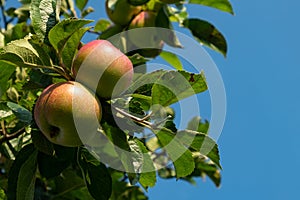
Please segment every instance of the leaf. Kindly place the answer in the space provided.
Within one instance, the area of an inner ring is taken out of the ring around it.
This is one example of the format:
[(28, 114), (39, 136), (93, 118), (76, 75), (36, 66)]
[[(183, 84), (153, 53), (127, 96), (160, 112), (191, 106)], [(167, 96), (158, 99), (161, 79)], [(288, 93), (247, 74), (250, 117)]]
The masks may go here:
[(206, 21), (198, 19), (185, 19), (183, 23), (184, 27), (189, 28), (192, 33), (200, 42), (214, 50), (215, 50), (221, 53), (226, 57), (227, 51), (227, 45), (226, 40), (222, 34), (213, 25)]
[(182, 46), (174, 31), (168, 15), (165, 9), (165, 7), (162, 7), (159, 11), (156, 18), (155, 25), (158, 27), (164, 28), (164, 30), (160, 30), (159, 33), (160, 36), (164, 42), (173, 47), (182, 48)]
[(77, 49), (79, 45), (80, 41), (82, 37), (90, 28), (91, 27), (86, 27), (88, 28), (81, 28), (70, 36), (70, 37), (65, 44), (65, 45), (61, 53), (62, 58), (65, 66), (66, 67), (70, 69), (72, 65), (73, 59), (77, 51)]
[(194, 131), (185, 130), (183, 131), (178, 131), (177, 135), (181, 142), (188, 148), (192, 149), (192, 151), (195, 151), (207, 156), (209, 158), (219, 167), (221, 168), (220, 161), (218, 146), (215, 142), (214, 140), (213, 140), (205, 134)]
[(8, 81), (13, 73), (14, 73), (15, 69), (16, 69), (15, 66), (9, 63), (2, 60), (0, 60), (0, 97), (1, 97), (3, 93), (7, 90), (8, 82)]
[(170, 52), (164, 51), (163, 50), (160, 54), (161, 59), (162, 58), (172, 66), (176, 69), (179, 70), (183, 70), (183, 68), (182, 64), (180, 60), (177, 56), (177, 55), (174, 54)]
[(34, 197), (36, 173), (37, 169), (37, 151), (34, 151), (27, 159), (23, 164), (20, 169), (17, 182), (17, 190), (16, 199), (19, 200), (26, 200), (33, 199)]
[[(22, 148), (18, 153), (15, 160), (12, 165), (9, 172), (8, 181), (8, 185), (7, 194), (8, 200), (13, 200), (17, 199), (17, 190), (19, 190), (21, 189), (18, 189), (19, 175), (20, 171), (22, 167), (32, 155), (36, 154), (36, 151), (32, 143)], [(30, 163), (27, 163), (27, 167), (29, 164)], [(29, 185), (25, 185), (26, 187)]]
[(153, 187), (155, 185), (156, 181), (156, 170), (153, 164), (153, 162), (149, 154), (148, 155), (148, 151), (142, 142), (136, 138), (129, 141), (129, 142), (131, 150), (136, 153), (137, 156), (135, 162), (135, 168), (139, 168), (140, 170), (140, 174), (139, 181), (142, 186), (146, 189), (149, 187)]
[(128, 3), (135, 6), (139, 6), (147, 3), (151, 0), (128, 0)]
[(48, 41), (48, 37), (47, 37), (49, 32), (55, 25), (59, 19), (59, 12), (61, 1), (59, 0), (32, 0), (31, 5), (30, 13), (31, 23), (35, 32), (42, 41)]
[(23, 23), (18, 23), (10, 29), (8, 29), (5, 33), (4, 31), (5, 38), (5, 42), (6, 44), (14, 40), (22, 39), (30, 32), (30, 28), (27, 24), (26, 22), (21, 22)]
[(102, 32), (106, 30), (110, 27), (111, 24), (110, 21), (109, 21), (105, 19), (102, 19), (98, 20), (95, 26), (94, 31), (98, 32)]
[(209, 163), (204, 161), (202, 161), (199, 159), (198, 163), (196, 160), (196, 166), (194, 172), (190, 175), (193, 176), (203, 176), (203, 174), (207, 175), (215, 184), (218, 188), (220, 186), (221, 180), (221, 176), (220, 171), (217, 166), (213, 163)]
[(207, 86), (205, 78), (203, 73), (199, 74), (195, 74), (184, 71), (168, 71), (160, 77), (155, 83), (152, 88), (152, 105), (158, 104), (162, 106), (166, 106), (170, 105), (190, 96), (203, 92), (207, 90)]
[(206, 119), (203, 123), (201, 120), (201, 118), (196, 116), (197, 117), (192, 118), (189, 122), (187, 128), (189, 130), (196, 131), (198, 132), (207, 134), (208, 132), (209, 127), (209, 123)]
[(189, 3), (192, 4), (198, 4), (202, 5), (207, 6), (218, 9), (222, 11), (227, 12), (233, 14), (234, 14), (233, 9), (231, 3), (227, 0), (189, 0)]
[(82, 12), (85, 7), (88, 1), (89, 0), (75, 0), (75, 2), (78, 9), (79, 7), (80, 12), (81, 10)]
[(11, 109), (5, 104), (7, 103), (1, 102), (0, 103), (0, 120), (2, 120), (6, 118), (11, 116), (12, 114), (13, 116), (13, 113)]
[(32, 113), (23, 107), (17, 104), (10, 102), (8, 102), (7, 105), (13, 112), (18, 119), (22, 122), (23, 122), (27, 124), (31, 123), (32, 119)]
[(50, 31), (49, 34), (49, 40), (51, 44), (55, 49), (57, 52), (61, 52), (66, 44), (69, 38), (76, 32), (81, 28), (87, 24), (91, 23), (92, 21), (93, 20), (88, 20), (72, 18), (68, 18), (55, 25)]
[(29, 38), (25, 39), (22, 39), (13, 41), (6, 46), (4, 47), (0, 53), (0, 60), (4, 60), (14, 64), (20, 67), (40, 67), (37, 65), (48, 66), (52, 66), (52, 62), (49, 56), (42, 47), (35, 43)]
[(101, 163), (96, 159), (85, 149), (81, 148), (80, 155), (79, 159), (80, 157), (79, 163), (82, 169), (85, 179), (86, 184), (90, 193), (95, 199), (100, 200), (108, 200), (111, 195), (112, 191), (112, 180), (110, 175), (105, 165)]
[(183, 145), (179, 139), (174, 136), (176, 135), (169, 131), (163, 129), (156, 133), (157, 138), (162, 145), (162, 146), (166, 151), (168, 155), (173, 162), (175, 169), (176, 173), (176, 177), (179, 178), (187, 176), (193, 172), (195, 166), (193, 157), (191, 152)]
[(31, 138), (34, 145), (40, 152), (42, 152), (47, 155), (54, 155), (55, 150), (54, 149), (53, 144), (48, 140), (46, 138), (43, 134), (39, 129), (35, 127), (30, 127), (32, 128), (31, 133)]

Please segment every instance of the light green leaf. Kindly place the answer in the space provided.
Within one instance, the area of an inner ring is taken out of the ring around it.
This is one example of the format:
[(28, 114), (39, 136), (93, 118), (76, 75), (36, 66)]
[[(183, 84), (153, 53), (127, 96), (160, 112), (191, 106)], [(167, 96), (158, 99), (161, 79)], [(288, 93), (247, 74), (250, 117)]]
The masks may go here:
[(28, 124), (32, 121), (32, 116), (31, 112), (26, 109), (23, 107), (17, 104), (10, 102), (8, 102), (7, 105), (13, 112), (20, 121), (25, 123)]
[(176, 177), (179, 178), (184, 177), (190, 175), (193, 171), (195, 166), (194, 161), (192, 154), (182, 143), (179, 139), (175, 137), (175, 134), (169, 131), (165, 130), (160, 130), (160, 131), (156, 133), (156, 135), (163, 148), (165, 149), (168, 155), (173, 162), (175, 169), (176, 173)]
[(79, 7), (79, 11), (80, 9), (82, 12), (85, 7), (88, 1), (89, 0), (75, 0), (75, 2), (78, 9)]
[(196, 131), (185, 130), (183, 131), (178, 131), (177, 135), (182, 143), (188, 148), (192, 149), (192, 151), (195, 151), (200, 153), (201, 154), (206, 156), (212, 161), (219, 167), (221, 168), (220, 161), (218, 146), (215, 141), (210, 138), (210, 137), (203, 133), (196, 132)]
[(77, 51), (78, 47), (79, 44), (82, 37), (90, 28), (91, 27), (87, 27), (85, 28), (81, 28), (70, 36), (70, 37), (67, 41), (61, 53), (62, 58), (63, 60), (64, 66), (70, 69), (72, 64), (73, 59)]
[(227, 45), (225, 37), (220, 33), (220, 31), (215, 28), (215, 26), (206, 21), (198, 19), (185, 19), (183, 23), (184, 27), (189, 28), (192, 33), (200, 42), (214, 50), (219, 52), (223, 54), (226, 58), (227, 50)]
[(37, 151), (34, 151), (27, 159), (23, 164), (20, 169), (17, 184), (17, 195), (16, 193), (17, 198), (15, 199), (20, 200), (27, 200), (32, 199), (34, 198), (35, 184), (36, 175), (37, 167)]
[(61, 1), (59, 0), (32, 0), (31, 4), (30, 13), (31, 23), (35, 32), (39, 37), (42, 40), (48, 41), (48, 34), (52, 27), (54, 27), (57, 22), (58, 20), (59, 22), (59, 12)]
[(6, 118), (11, 116), (12, 114), (13, 116), (13, 113), (11, 109), (5, 104), (7, 103), (0, 102), (0, 120), (2, 120)]
[(16, 69), (14, 65), (10, 63), (6, 62), (2, 60), (0, 60), (0, 97), (1, 97), (3, 93), (7, 90), (8, 85), (8, 81), (13, 73), (14, 73), (15, 69)]
[(87, 24), (91, 23), (93, 21), (91, 20), (87, 20), (71, 18), (68, 18), (55, 25), (50, 31), (49, 34), (49, 40), (50, 42), (57, 52), (61, 52), (70, 37), (81, 28)]
[(209, 126), (209, 122), (206, 120), (203, 122), (199, 116), (197, 116), (193, 118), (189, 121), (187, 128), (189, 130), (196, 131), (198, 132), (207, 134), (208, 132)]
[(152, 88), (152, 105), (158, 104), (164, 107), (170, 105), (179, 101), (183, 99), (207, 90), (207, 86), (205, 78), (203, 73), (199, 74), (195, 74), (184, 71), (169, 71), (159, 78), (155, 83)]
[(163, 50), (160, 54), (160, 58), (161, 57), (172, 66), (176, 69), (179, 70), (183, 70), (183, 68), (182, 64), (180, 60), (177, 56), (177, 55), (174, 54), (170, 52), (164, 51)]
[(233, 14), (234, 14), (233, 9), (231, 3), (227, 0), (189, 0), (189, 3), (192, 4), (198, 4), (214, 8), (219, 9), (219, 10)]
[(106, 30), (110, 27), (111, 24), (110, 21), (109, 21), (105, 19), (102, 19), (98, 20), (95, 26), (94, 31), (98, 32), (102, 32)]

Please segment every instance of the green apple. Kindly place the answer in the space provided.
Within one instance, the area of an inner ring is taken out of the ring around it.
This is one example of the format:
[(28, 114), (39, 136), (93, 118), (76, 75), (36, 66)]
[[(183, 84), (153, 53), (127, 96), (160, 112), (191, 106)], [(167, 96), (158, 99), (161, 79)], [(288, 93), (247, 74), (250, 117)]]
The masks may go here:
[(97, 95), (102, 98), (109, 99), (118, 96), (128, 88), (132, 81), (133, 75), (133, 67), (132, 63), (127, 56), (114, 46), (108, 41), (104, 40), (95, 40), (88, 43), (81, 48), (78, 52), (73, 62), (72, 67), (72, 72), (75, 77), (76, 75), (76, 81), (83, 83), (85, 85), (94, 91), (96, 91)]
[(153, 57), (151, 58), (158, 56), (161, 52), (164, 44), (160, 36), (155, 27), (155, 23), (157, 14), (155, 12), (151, 11), (143, 11), (132, 20), (129, 26), (128, 37), (129, 41), (135, 46), (136, 46), (136, 52), (145, 57)]
[(141, 11), (142, 7), (140, 6), (134, 6), (129, 4), (127, 0), (106, 0), (106, 12), (111, 21), (117, 24), (124, 26), (128, 25), (135, 15), (136, 15)]
[[(69, 81), (67, 82), (53, 84), (47, 87), (38, 98), (34, 110), (34, 117), (37, 125), (48, 140), (53, 143), (64, 146), (71, 147), (79, 146), (93, 136), (97, 129), (102, 116), (102, 111), (100, 102), (90, 90), (78, 82)], [(79, 132), (82, 134), (79, 136)]]

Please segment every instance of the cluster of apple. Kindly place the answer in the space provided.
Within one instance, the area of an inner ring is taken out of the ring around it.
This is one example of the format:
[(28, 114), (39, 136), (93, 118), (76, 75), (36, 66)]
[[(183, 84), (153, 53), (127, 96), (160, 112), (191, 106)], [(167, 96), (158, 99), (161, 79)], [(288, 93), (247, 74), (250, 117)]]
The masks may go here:
[[(152, 27), (156, 27), (157, 11), (155, 10), (149, 10), (146, 5), (141, 5), (135, 6), (129, 3), (128, 0), (106, 0), (106, 11), (108, 16), (113, 23), (116, 23), (112, 26), (119, 26), (124, 30), (129, 30), (128, 33), (127, 49), (133, 50), (134, 49), (133, 53), (138, 52), (141, 56), (153, 58), (159, 55), (161, 52), (164, 44), (158, 33), (155, 33), (155, 30), (151, 31), (151, 29), (146, 29), (143, 31), (140, 30), (136, 32), (129, 31), (137, 28)], [(161, 3), (171, 4), (172, 3), (177, 3), (182, 0), (160, 0)]]
[[(106, 40), (94, 40), (81, 47), (73, 61), (72, 68), (73, 77), (76, 77), (76, 81), (70, 81), (53, 84), (49, 86), (42, 92), (37, 101), (34, 110), (34, 116), (37, 126), (50, 142), (64, 146), (74, 147), (82, 144), (82, 139), (78, 133), (78, 126), (74, 120), (75, 117), (81, 123), (78, 125), (83, 127), (83, 132), (88, 135), (83, 136), (89, 138), (89, 134), (95, 132), (99, 126), (99, 122), (102, 116), (102, 109), (100, 101), (102, 99), (106, 100), (118, 95), (128, 88), (131, 83), (133, 76), (133, 66), (128, 57)], [(93, 77), (98, 76), (96, 80), (91, 77)]]

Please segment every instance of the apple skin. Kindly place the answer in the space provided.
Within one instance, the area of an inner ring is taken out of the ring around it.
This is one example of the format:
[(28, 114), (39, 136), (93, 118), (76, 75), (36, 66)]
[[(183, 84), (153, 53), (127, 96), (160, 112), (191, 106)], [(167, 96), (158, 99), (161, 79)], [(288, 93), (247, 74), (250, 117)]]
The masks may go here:
[(114, 6), (113, 5), (114, 9), (111, 9), (109, 4), (109, 0), (106, 0), (106, 6), (105, 4), (106, 10), (106, 12), (111, 21), (122, 26), (124, 26), (128, 25), (135, 15), (137, 15), (142, 9), (142, 7), (140, 6), (135, 6), (131, 5), (126, 1), (128, 0), (116, 0), (116, 2)]
[[(72, 147), (81, 146), (83, 142), (87, 141), (97, 129), (102, 116), (102, 110), (100, 102), (90, 90), (78, 82), (69, 81), (50, 85), (46, 88), (39, 97), (34, 108), (34, 117), (37, 125), (41, 131), (50, 142), (63, 146)], [(84, 138), (79, 137), (75, 124), (74, 119), (76, 119), (77, 127), (80, 126), (80, 132), (84, 129)]]
[(97, 93), (98, 96), (105, 99), (110, 99), (114, 97), (118, 96), (128, 88), (132, 81), (133, 77), (133, 67), (132, 63), (127, 56), (114, 46), (110, 42), (106, 40), (95, 40), (84, 45), (78, 52), (77, 55), (73, 61), (72, 68), (71, 70), (77, 81), (82, 83)]
[(155, 27), (155, 22), (157, 14), (155, 12), (151, 11), (143, 11), (132, 20), (129, 26), (129, 30), (132, 29), (137, 29), (128, 32), (128, 38), (131, 43), (137, 48), (136, 52), (145, 57), (153, 58), (157, 56), (161, 53), (164, 43), (160, 38), (160, 37), (155, 28), (151, 29), (140, 29), (138, 28), (151, 27)]

